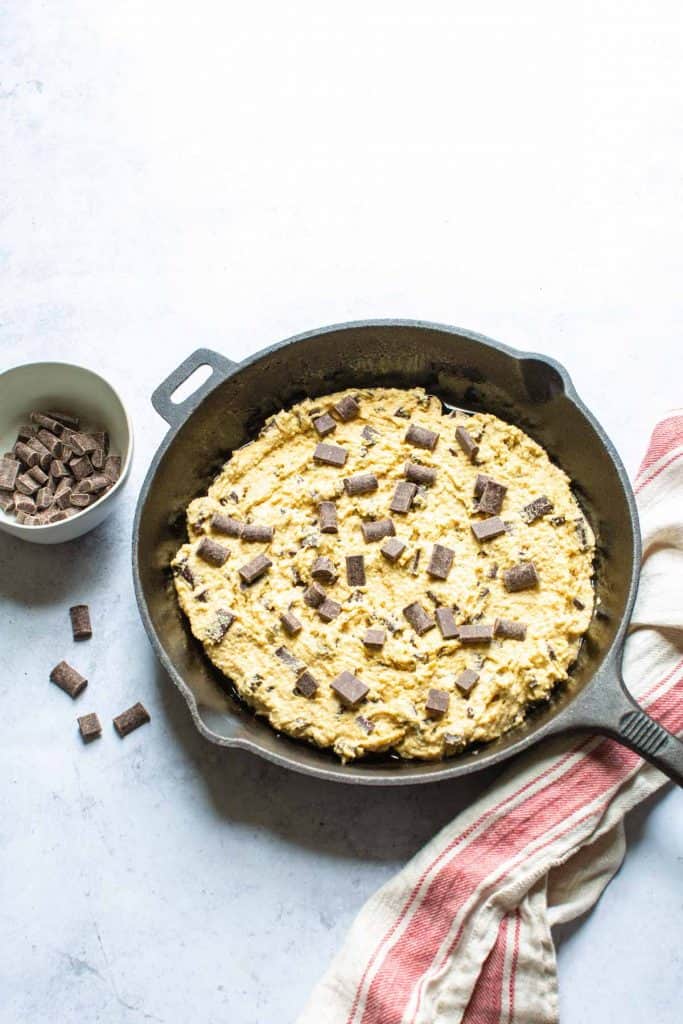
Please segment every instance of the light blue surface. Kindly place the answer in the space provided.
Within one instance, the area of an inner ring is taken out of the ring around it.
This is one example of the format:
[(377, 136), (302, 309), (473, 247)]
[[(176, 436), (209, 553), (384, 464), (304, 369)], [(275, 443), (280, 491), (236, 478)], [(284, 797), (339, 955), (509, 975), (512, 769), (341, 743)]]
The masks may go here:
[[(680, 36), (677, 4), (615, 3), (560, 9), (537, 2), (416, 6), (403, 1), (332, 9), (313, 3), (265, 9), (212, 3), (47, 4), (23, 0), (0, 13), (0, 128), (3, 140), (0, 258), (0, 366), (53, 357), (79, 361), (110, 377), (134, 415), (138, 452), (124, 502), (109, 521), (81, 541), (46, 551), (0, 536), (0, 705), (3, 727), (0, 757), (1, 1022), (266, 1024), (291, 1022), (365, 899), (493, 777), (406, 791), (356, 791), (290, 775), (241, 754), (213, 749), (194, 732), (185, 707), (156, 664), (137, 616), (128, 565), (134, 495), (165, 428), (148, 404), (151, 390), (193, 348), (206, 344), (238, 360), (267, 343), (320, 324), (371, 316), (421, 317), (468, 326), (518, 347), (545, 351), (562, 360), (634, 471), (654, 417), (681, 400)], [(563, 1024), (679, 1024), (682, 965), (683, 796), (672, 788), (630, 817), (627, 863), (594, 912), (577, 928), (564, 928), (560, 948)], [(48, 682), (49, 669), (64, 656), (89, 677), (89, 687), (76, 704)], [(139, 698), (151, 709), (152, 724), (119, 742), (110, 719)], [(82, 600), (92, 606), (95, 635), (88, 644), (72, 644), (66, 607)], [(93, 710), (104, 720), (104, 738), (83, 749), (74, 716)]]

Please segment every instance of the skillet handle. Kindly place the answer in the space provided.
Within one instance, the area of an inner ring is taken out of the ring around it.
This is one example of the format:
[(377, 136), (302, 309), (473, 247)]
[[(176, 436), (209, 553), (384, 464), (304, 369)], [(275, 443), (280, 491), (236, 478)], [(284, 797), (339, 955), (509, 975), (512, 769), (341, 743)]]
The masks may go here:
[[(208, 393), (238, 365), (221, 354), (209, 349), (199, 348), (192, 353), (156, 388), (151, 397), (152, 406), (170, 426), (174, 427), (181, 423), (199, 404)], [(201, 385), (182, 402), (174, 403), (171, 398), (175, 391), (198, 369), (203, 366), (210, 366), (213, 372)]]

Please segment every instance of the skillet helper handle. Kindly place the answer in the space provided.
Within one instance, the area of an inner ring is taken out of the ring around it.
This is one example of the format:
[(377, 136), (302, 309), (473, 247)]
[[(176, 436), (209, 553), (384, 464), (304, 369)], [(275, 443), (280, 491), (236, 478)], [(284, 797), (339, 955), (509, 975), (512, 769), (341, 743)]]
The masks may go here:
[[(233, 371), (238, 365), (221, 354), (209, 349), (199, 348), (192, 353), (156, 388), (151, 397), (152, 406), (170, 426), (174, 427), (181, 423), (199, 404), (208, 392)], [(212, 371), (211, 375), (180, 403), (175, 403), (170, 399), (177, 389), (197, 370), (204, 366), (209, 366)]]

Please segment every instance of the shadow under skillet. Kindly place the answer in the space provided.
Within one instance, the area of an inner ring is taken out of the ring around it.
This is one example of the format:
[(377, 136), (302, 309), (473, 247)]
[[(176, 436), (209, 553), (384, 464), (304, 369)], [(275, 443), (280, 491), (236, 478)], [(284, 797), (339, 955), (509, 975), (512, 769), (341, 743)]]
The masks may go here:
[(333, 783), (286, 770), (242, 750), (224, 748), (209, 742), (196, 730), (186, 704), (161, 665), (155, 659), (156, 685), (172, 737), (201, 773), (216, 813), (219, 817), (266, 829), (288, 842), (326, 855), (378, 861), (406, 862), (488, 787), (502, 770), (498, 766), (463, 778), (412, 787), (369, 787)]

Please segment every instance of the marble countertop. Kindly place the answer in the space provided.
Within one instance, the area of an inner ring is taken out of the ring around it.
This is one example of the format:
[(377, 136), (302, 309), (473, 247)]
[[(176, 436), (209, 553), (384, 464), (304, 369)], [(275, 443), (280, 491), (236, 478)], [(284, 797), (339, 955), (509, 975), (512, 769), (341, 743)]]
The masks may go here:
[[(193, 5), (22, 1), (3, 10), (0, 58), (0, 122), (4, 143), (0, 245), (0, 369), (24, 361), (61, 357), (94, 368), (119, 388), (133, 416), (138, 451), (124, 501), (110, 520), (81, 540), (47, 550), (0, 535), (1, 765), (0, 850), (2, 1018), (9, 1021), (242, 1024), (292, 1022), (365, 899), (495, 776), (406, 790), (356, 790), (295, 776), (244, 754), (213, 748), (194, 731), (186, 707), (156, 662), (137, 615), (129, 565), (131, 522), (137, 490), (165, 428), (149, 404), (150, 392), (193, 348), (207, 345), (237, 360), (278, 339), (322, 324), (366, 317), (412, 317), (461, 324), (519, 347), (544, 351), (562, 360), (634, 472), (654, 419), (681, 401), (680, 39), (677, 3), (620, 5), (610, 0), (582, 13), (536, 2), (420, 6), (401, 1), (331, 9), (310, 2), (264, 10), (201, 0)], [(680, 1019), (683, 798), (670, 786), (628, 819), (629, 850), (623, 869), (588, 918), (558, 933), (563, 1024), (672, 1024)], [(92, 681), (77, 706), (46, 681), (53, 663), (68, 656)], [(150, 708), (153, 723), (121, 742), (111, 730), (110, 718), (139, 698)], [(96, 636), (73, 651), (66, 608), (77, 601), (91, 604)], [(101, 741), (82, 747), (74, 714), (97, 709), (106, 725)]]

